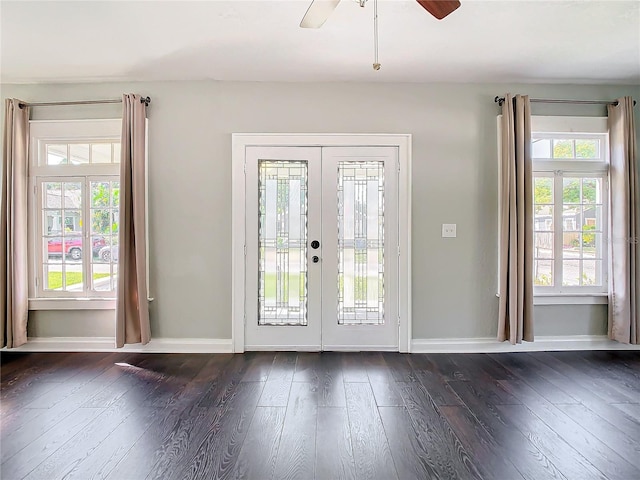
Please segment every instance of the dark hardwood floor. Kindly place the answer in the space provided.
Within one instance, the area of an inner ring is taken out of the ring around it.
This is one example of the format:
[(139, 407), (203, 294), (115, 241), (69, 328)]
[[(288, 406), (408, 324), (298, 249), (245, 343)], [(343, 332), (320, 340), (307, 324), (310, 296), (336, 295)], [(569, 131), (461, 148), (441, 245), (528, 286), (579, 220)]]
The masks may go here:
[(246, 479), (494, 479), (498, 480), (591, 479), (640, 480), (640, 352), (581, 352), (493, 354), (296, 353), (248, 353), (243, 355), (84, 353), (2, 353), (0, 403), (0, 477), (4, 480), (106, 479), (113, 480), (219, 478)]

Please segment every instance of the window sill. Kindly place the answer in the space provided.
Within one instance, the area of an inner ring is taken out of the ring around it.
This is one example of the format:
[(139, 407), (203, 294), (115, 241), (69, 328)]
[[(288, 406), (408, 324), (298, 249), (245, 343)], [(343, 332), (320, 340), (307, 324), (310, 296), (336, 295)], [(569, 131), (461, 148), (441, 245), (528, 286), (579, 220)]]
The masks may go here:
[(601, 294), (592, 293), (588, 294), (534, 294), (534, 305), (575, 305), (577, 304), (592, 305), (608, 304), (608, 294), (603, 293)]
[(111, 298), (35, 298), (29, 300), (29, 311), (40, 310), (115, 310), (116, 306), (116, 300)]

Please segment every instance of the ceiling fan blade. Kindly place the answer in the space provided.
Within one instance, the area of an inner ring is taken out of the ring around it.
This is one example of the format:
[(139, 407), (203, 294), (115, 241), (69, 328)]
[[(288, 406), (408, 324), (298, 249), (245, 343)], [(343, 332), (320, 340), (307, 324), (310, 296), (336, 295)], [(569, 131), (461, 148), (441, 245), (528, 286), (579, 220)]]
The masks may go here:
[(310, 5), (301, 22), (299, 27), (306, 28), (318, 28), (322, 26), (341, 0), (313, 0)]
[(462, 4), (457, 0), (416, 0), (419, 4), (436, 18), (440, 20), (444, 18), (451, 13), (457, 9)]

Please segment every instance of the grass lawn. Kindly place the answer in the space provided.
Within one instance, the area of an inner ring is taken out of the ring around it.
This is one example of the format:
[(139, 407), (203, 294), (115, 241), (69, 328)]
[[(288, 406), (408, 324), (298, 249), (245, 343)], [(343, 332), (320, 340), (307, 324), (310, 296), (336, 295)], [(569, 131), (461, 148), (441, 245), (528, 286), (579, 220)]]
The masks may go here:
[[(265, 290), (264, 292), (265, 298), (276, 298), (277, 292), (277, 277), (275, 273), (265, 273)], [(289, 274), (287, 277), (285, 274), (284, 283), (284, 292), (282, 292), (283, 298), (288, 300), (289, 282), (294, 282), (299, 284), (299, 292), (304, 292), (304, 282), (307, 278), (303, 275), (297, 274)]]
[[(49, 272), (48, 277), (48, 289), (53, 290), (62, 288), (62, 272)], [(83, 274), (80, 272), (66, 272), (66, 287), (76, 284), (82, 283), (83, 279)], [(110, 276), (110, 273), (93, 273), (93, 280)]]
[[(359, 277), (355, 278), (351, 277), (350, 281), (352, 284), (354, 299), (357, 301), (367, 301), (367, 277), (361, 278)], [(285, 277), (282, 287), (284, 291), (281, 292), (285, 301), (289, 300), (289, 282), (295, 282), (300, 283), (299, 292), (304, 292), (304, 283), (306, 279), (305, 275), (291, 274)], [(265, 280), (264, 291), (265, 298), (276, 298), (278, 281), (275, 273), (264, 273)], [(340, 295), (342, 297), (344, 286), (344, 275), (338, 277), (338, 287)], [(378, 281), (378, 293), (383, 292), (384, 286), (384, 282), (381, 277)], [(375, 278), (371, 279), (375, 282)]]

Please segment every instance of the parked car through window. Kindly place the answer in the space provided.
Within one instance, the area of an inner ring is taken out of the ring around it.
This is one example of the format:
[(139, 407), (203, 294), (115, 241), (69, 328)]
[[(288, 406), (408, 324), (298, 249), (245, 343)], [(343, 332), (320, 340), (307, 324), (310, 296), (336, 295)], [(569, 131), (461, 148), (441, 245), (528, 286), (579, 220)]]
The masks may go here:
[[(69, 257), (74, 260), (80, 260), (82, 256), (82, 239), (79, 232), (76, 237), (72, 231), (64, 236), (64, 242), (62, 237), (55, 237), (47, 239), (47, 252), (49, 257), (61, 255), (64, 251), (64, 255)], [(101, 249), (106, 246), (106, 243), (104, 237), (93, 237), (92, 242), (92, 253), (94, 257), (99, 255)]]

